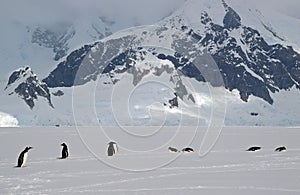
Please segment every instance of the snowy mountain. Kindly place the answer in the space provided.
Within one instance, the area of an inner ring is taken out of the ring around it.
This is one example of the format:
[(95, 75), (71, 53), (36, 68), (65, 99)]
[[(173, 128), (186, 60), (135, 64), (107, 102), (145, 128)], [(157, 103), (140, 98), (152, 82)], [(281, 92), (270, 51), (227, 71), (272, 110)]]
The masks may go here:
[[(48, 87), (46, 83), (41, 82), (29, 67), (27, 66), (28, 67), (20, 68), (20, 69), (13, 72), (11, 76), (10, 75), (6, 88), (5, 86), (5, 91), (8, 91), (8, 95), (12, 95), (15, 94), (22, 98), (31, 109), (35, 106), (35, 100), (39, 98), (38, 97), (46, 99), (50, 107), (54, 108), (51, 102), (51, 95)], [(11, 92), (10, 89), (14, 89)]]
[[(157, 1), (140, 3), (139, 1), (131, 0), (125, 3), (116, 1), (109, 2), (89, 0), (80, 2), (67, 1), (55, 2), (42, 2), (35, 0), (31, 0), (24, 2), (4, 0), (1, 7), (0, 18), (1, 23), (0, 42), (0, 62), (1, 70), (0, 74), (1, 78), (8, 78), (13, 70), (25, 65), (29, 65), (39, 77), (45, 77), (56, 65), (60, 61), (71, 52), (82, 45), (96, 41), (122, 29), (142, 25), (155, 23), (168, 15), (182, 4), (183, 0), (171, 1), (167, 0), (158, 4)], [(150, 16), (151, 10), (142, 10), (145, 5), (156, 10), (157, 14)], [(133, 6), (134, 6), (142, 11), (133, 11)]]
[[(73, 51), (60, 62), (42, 81), (34, 80), (37, 84), (51, 88), (47, 95), (38, 93), (37, 85), (28, 84), (27, 78), (27, 88), (35, 87), (29, 95), (15, 88), (12, 89), (26, 101), (36, 116), (44, 115), (43, 120), (32, 120), (39, 124), (73, 124), (71, 115), (66, 117), (66, 113), (72, 113), (72, 109), (79, 111), (79, 116), (75, 117), (75, 124), (88, 125), (100, 123), (106, 125), (118, 124), (127, 125), (160, 125), (195, 124), (208, 125), (215, 117), (218, 124), (225, 120), (225, 124), (238, 125), (300, 125), (297, 116), (298, 109), (291, 113), (290, 106), (282, 106), (282, 97), (290, 93), (291, 104), (298, 105), (297, 95), (300, 87), (300, 55), (287, 38), (278, 33), (256, 8), (249, 6), (246, 10), (241, 8), (241, 3), (221, 0), (204, 1), (186, 1), (184, 5), (169, 16), (154, 25), (149, 25), (132, 28), (107, 36), (112, 33), (94, 30), (102, 40), (91, 43)], [(35, 29), (33, 33), (33, 43), (52, 49), (55, 54), (54, 59), (58, 60), (65, 55), (69, 49), (69, 42), (77, 33), (71, 25), (54, 32), (40, 28)], [(47, 98), (49, 112), (37, 113), (31, 101), (43, 98)], [(19, 70), (10, 75), (8, 86), (15, 80), (16, 75), (22, 75)], [(55, 94), (59, 89), (64, 95), (51, 98), (50, 91)], [(56, 106), (54, 102), (60, 102), (64, 107)], [(89, 113), (94, 116), (94, 108), (96, 113), (96, 117), (90, 117)], [(80, 94), (91, 94), (84, 97)], [(253, 27), (253, 21), (258, 21)], [(75, 102), (81, 102), (74, 107)], [(68, 118), (67, 122), (61, 118)], [(23, 123), (28, 124), (25, 118)], [(231, 3), (239, 9), (232, 7)], [(124, 96), (124, 101), (119, 98)], [(35, 96), (36, 92), (40, 97)]]

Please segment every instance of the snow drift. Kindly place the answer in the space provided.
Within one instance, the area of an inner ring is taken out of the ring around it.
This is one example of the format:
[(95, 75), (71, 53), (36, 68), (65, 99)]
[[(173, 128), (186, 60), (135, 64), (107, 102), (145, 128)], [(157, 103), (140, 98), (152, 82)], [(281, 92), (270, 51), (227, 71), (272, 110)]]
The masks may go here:
[(0, 127), (14, 127), (18, 126), (18, 122), (19, 123), (17, 119), (14, 117), (6, 113), (0, 112)]

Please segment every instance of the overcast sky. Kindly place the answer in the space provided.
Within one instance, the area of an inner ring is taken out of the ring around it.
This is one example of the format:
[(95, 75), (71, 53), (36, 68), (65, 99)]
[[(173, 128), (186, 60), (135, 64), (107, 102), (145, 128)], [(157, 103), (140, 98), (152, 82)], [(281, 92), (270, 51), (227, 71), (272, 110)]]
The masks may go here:
[[(121, 20), (136, 19), (137, 21), (141, 20), (145, 23), (152, 23), (167, 15), (172, 11), (181, 6), (186, 0), (1, 0), (0, 15), (2, 20), (8, 17), (12, 17), (17, 20), (28, 22), (32, 21), (37, 22), (39, 19), (41, 23), (46, 20), (51, 20), (55, 21), (63, 19), (72, 20), (75, 18), (94, 14), (108, 17), (113, 20)], [(300, 19), (300, 14), (299, 10), (300, 6), (300, 0), (249, 0), (261, 7), (260, 6), (268, 7), (271, 9), (283, 11), (287, 14)], [(240, 1), (238, 0), (227, 0), (230, 5), (230, 1)]]
[(41, 20), (59, 20), (63, 18), (68, 20), (88, 15), (104, 15), (113, 19), (119, 19), (119, 20), (131, 18), (137, 18), (147, 19), (151, 22), (156, 21), (165, 16), (173, 10), (181, 6), (185, 0), (25, 0), (1, 0), (0, 12), (0, 16), (5, 17), (9, 16), (21, 21), (27, 20), (27, 22)]
[(272, 9), (280, 11), (288, 15), (299, 18), (300, 20), (300, 0), (249, 0), (252, 1), (256, 4), (259, 5), (266, 7), (269, 7), (269, 9)]

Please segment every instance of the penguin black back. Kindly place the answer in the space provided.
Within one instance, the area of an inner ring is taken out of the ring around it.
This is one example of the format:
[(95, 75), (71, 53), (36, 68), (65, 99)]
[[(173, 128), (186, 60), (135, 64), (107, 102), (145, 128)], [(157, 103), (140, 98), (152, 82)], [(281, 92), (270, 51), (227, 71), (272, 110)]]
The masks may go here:
[(27, 159), (28, 152), (31, 148), (32, 150), (32, 147), (26, 147), (20, 154), (18, 158), (18, 162), (17, 167), (24, 167), (26, 163)]
[(175, 153), (176, 152), (181, 152), (177, 149), (172, 147), (170, 147), (168, 148), (169, 152)]
[(286, 147), (284, 146), (282, 146), (275, 149), (276, 152), (286, 151)]
[(188, 147), (187, 148), (183, 148), (182, 151), (183, 152), (194, 152), (194, 150), (192, 148)]
[(68, 148), (66, 144), (64, 143), (62, 143), (61, 146), (63, 146), (62, 150), (62, 154), (61, 159), (66, 159), (69, 155)]
[(262, 148), (258, 146), (254, 146), (249, 148), (248, 147), (247, 151), (256, 151), (261, 149)]

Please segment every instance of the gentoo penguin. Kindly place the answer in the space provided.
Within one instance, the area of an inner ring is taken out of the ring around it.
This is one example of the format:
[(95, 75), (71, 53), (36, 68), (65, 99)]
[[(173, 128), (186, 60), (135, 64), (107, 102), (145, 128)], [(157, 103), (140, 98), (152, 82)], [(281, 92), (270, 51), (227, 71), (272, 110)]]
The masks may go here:
[(186, 153), (194, 152), (194, 150), (192, 148), (188, 147), (187, 148), (183, 148), (182, 151), (182, 152), (186, 152), (184, 153), (188, 152)]
[(275, 149), (276, 152), (286, 151), (286, 147), (284, 146), (282, 146)]
[(249, 148), (248, 147), (247, 151), (256, 151), (261, 149), (262, 148), (258, 146), (254, 146)]
[(69, 155), (68, 148), (66, 144), (64, 143), (62, 143), (61, 146), (63, 146), (62, 150), (62, 154), (61, 159), (66, 159)]
[(108, 145), (108, 147), (107, 152), (108, 156), (113, 156), (117, 151), (118, 153), (118, 150), (117, 143), (113, 142), (109, 142)]
[(175, 148), (171, 147), (168, 148), (169, 152), (174, 153), (181, 152)]
[(28, 156), (28, 152), (31, 148), (32, 150), (32, 147), (26, 147), (20, 154), (18, 158), (18, 162), (17, 167), (24, 167), (26, 163)]

